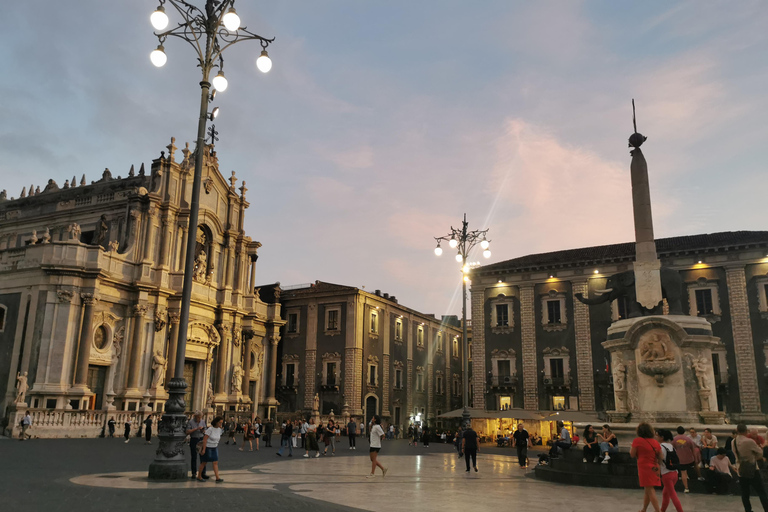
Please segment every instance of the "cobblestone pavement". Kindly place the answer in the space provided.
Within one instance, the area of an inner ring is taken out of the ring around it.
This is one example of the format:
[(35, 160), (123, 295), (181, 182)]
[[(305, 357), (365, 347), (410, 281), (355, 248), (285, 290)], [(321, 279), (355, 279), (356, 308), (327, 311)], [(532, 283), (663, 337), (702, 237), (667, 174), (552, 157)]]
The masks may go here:
[[(357, 450), (349, 451), (343, 439), (335, 456), (305, 459), (299, 449), (292, 458), (275, 456), (275, 448), (254, 452), (240, 452), (231, 446), (222, 445), (220, 450), (223, 484), (199, 483), (191, 480), (177, 483), (158, 483), (146, 481), (146, 471), (155, 449), (134, 438), (127, 445), (118, 439), (68, 440), (0, 441), (4, 464), (0, 470), (0, 499), (12, 510), (79, 510), (140, 511), (166, 508), (253, 506), (282, 510), (340, 511), (351, 510), (410, 510), (446, 512), (463, 509), (500, 511), (521, 508), (529, 512), (547, 511), (612, 512), (639, 510), (642, 498), (641, 490), (598, 489), (559, 485), (537, 481), (517, 467), (509, 449), (483, 449), (478, 460), (479, 472), (466, 474), (464, 464), (447, 445), (433, 444), (429, 448), (408, 446), (405, 441), (385, 442), (381, 455), (381, 461), (390, 467), (387, 477), (364, 478), (370, 471), (367, 444), (359, 441)], [(680, 495), (685, 512), (710, 510), (741, 511), (740, 499), (734, 496)]]

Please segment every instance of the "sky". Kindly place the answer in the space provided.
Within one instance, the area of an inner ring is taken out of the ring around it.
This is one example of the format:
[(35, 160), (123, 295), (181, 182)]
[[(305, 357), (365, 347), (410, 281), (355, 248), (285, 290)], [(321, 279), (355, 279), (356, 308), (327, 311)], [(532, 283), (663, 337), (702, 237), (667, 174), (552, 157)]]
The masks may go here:
[[(274, 67), (268, 75), (256, 71), (259, 44), (244, 42), (224, 52), (229, 89), (216, 96), (219, 168), (226, 177), (234, 170), (249, 188), (245, 233), (261, 243), (256, 282), (288, 286), (320, 280), (391, 293), (404, 305), (425, 313), (461, 315), (460, 270), (449, 249), (436, 258), (434, 237), (445, 235), (467, 214), (470, 229), (489, 229), (492, 257), (485, 261), (478, 250), (470, 259), (490, 263), (534, 253), (633, 240), (627, 137), (632, 133), (631, 98), (636, 100), (638, 130), (649, 138), (642, 148), (648, 162), (656, 237), (734, 230), (765, 230), (766, 156), (768, 133), (768, 3), (761, 1), (491, 1), (241, 0), (235, 4), (244, 26), (260, 35), (277, 38), (269, 48)], [(195, 139), (200, 75), (192, 48), (179, 39), (166, 41), (167, 65), (155, 69), (148, 56), (158, 43), (148, 20), (156, 1), (28, 0), (4, 5), (0, 57), (7, 78), (0, 83), (0, 187), (16, 198), (23, 187), (82, 176), (96, 180), (105, 167), (125, 177), (131, 165), (149, 164), (175, 136), (177, 147)]]

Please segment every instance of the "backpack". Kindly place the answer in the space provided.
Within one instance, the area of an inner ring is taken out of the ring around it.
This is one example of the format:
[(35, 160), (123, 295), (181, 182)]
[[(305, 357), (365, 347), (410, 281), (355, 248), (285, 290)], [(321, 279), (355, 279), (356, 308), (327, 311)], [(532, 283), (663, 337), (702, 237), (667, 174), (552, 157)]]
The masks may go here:
[[(664, 447), (666, 451), (666, 456), (664, 462), (666, 469), (672, 471), (680, 470), (679, 466), (680, 466), (679, 458), (676, 453), (672, 444), (670, 443), (664, 443), (668, 445)], [(671, 445), (672, 449), (667, 448)]]

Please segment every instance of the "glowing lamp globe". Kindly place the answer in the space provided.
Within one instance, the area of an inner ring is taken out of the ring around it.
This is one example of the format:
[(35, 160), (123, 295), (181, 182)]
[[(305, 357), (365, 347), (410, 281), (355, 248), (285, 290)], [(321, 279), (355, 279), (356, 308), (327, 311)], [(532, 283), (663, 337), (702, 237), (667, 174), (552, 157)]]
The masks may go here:
[(483, 251), (483, 256), (486, 258), (490, 258), (491, 256), (491, 251), (488, 249), (487, 249)]
[(233, 32), (237, 31), (240, 27), (241, 22), (240, 18), (236, 13), (234, 8), (230, 8), (228, 12), (223, 16), (222, 21), (225, 27), (228, 31)]
[(458, 241), (454, 238), (452, 238), (449, 242), (449, 246), (452, 248), (456, 248), (458, 245)]
[(160, 6), (157, 10), (152, 13), (150, 17), (150, 21), (154, 29), (159, 31), (165, 29), (168, 25), (169, 21), (168, 17), (164, 11), (164, 7)]
[(437, 246), (434, 250), (436, 256), (441, 256), (441, 255), (443, 251), (441, 247), (439, 246)]
[(461, 254), (457, 254), (455, 258), (457, 262), (462, 262), (463, 258)]
[(485, 239), (483, 239), (480, 244), (482, 249), (484, 249), (484, 250), (489, 248), (489, 242)]
[(228, 86), (228, 82), (221, 70), (212, 80), (212, 84), (215, 89), (220, 92), (224, 92)]
[(157, 67), (163, 67), (167, 61), (167, 56), (164, 52), (164, 49), (162, 45), (160, 45), (150, 53), (150, 59), (153, 65)]
[(256, 66), (261, 72), (266, 73), (270, 71), (272, 67), (272, 62), (268, 55), (267, 51), (263, 50), (259, 56), (256, 61)]

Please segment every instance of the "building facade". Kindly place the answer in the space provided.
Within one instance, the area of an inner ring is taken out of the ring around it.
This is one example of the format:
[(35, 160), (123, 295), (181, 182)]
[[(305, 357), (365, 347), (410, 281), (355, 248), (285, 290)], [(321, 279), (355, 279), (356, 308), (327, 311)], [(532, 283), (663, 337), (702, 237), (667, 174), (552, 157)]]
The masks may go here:
[(312, 284), (284, 288), (281, 297), (283, 321), (282, 341), (278, 348), (277, 397), (280, 403), (279, 412), (286, 414), (312, 414), (314, 397), (318, 395), (320, 415), (347, 414), (368, 419), (379, 413), (387, 422), (404, 428), (417, 416), (432, 424), (440, 414), (462, 407), (462, 384), (461, 365), (462, 349), (460, 324), (456, 316), (437, 319), (432, 315), (420, 313), (398, 303), (397, 298), (378, 291), (372, 293), (356, 288), (317, 281)]
[(53, 179), (42, 189), (32, 186), (16, 199), (0, 195), (0, 405), (7, 426), (14, 409), (31, 408), (38, 436), (78, 435), (75, 427), (102, 428), (105, 411), (132, 413), (162, 410), (167, 395), (164, 384), (171, 378), (177, 349), (180, 304), (187, 237), (196, 237), (194, 280), (184, 371), (188, 386), (187, 409), (263, 409), (276, 404), (273, 388), (271, 397), (264, 369), (275, 352), (282, 322), (274, 285), (262, 288), (266, 303), (254, 286), (259, 244), (244, 234), (244, 212), (248, 205), (245, 182), (238, 188), (234, 171), (227, 181), (219, 171), (217, 156), (211, 145), (205, 148), (199, 225), (188, 226), (194, 162), (189, 146), (179, 152), (173, 141), (152, 163), (150, 171), (130, 169), (126, 178), (114, 177), (107, 168), (96, 182), (68, 180), (60, 188)]
[[(613, 379), (608, 351), (602, 347), (610, 323), (628, 316), (628, 304), (614, 300), (588, 306), (576, 300), (576, 294), (595, 299), (599, 291), (617, 284), (607, 282), (610, 276), (632, 270), (635, 252), (633, 242), (526, 256), (474, 269), (472, 273), (473, 361), (474, 402), (490, 409), (509, 407), (537, 410), (567, 409), (589, 411), (605, 411), (614, 409)], [(685, 314), (704, 317), (711, 323), (713, 334), (721, 340), (712, 357), (718, 407), (732, 419), (763, 421), (768, 408), (768, 231), (740, 231), (668, 238), (656, 240), (657, 251), (663, 266), (679, 271), (682, 281), (682, 305)]]

